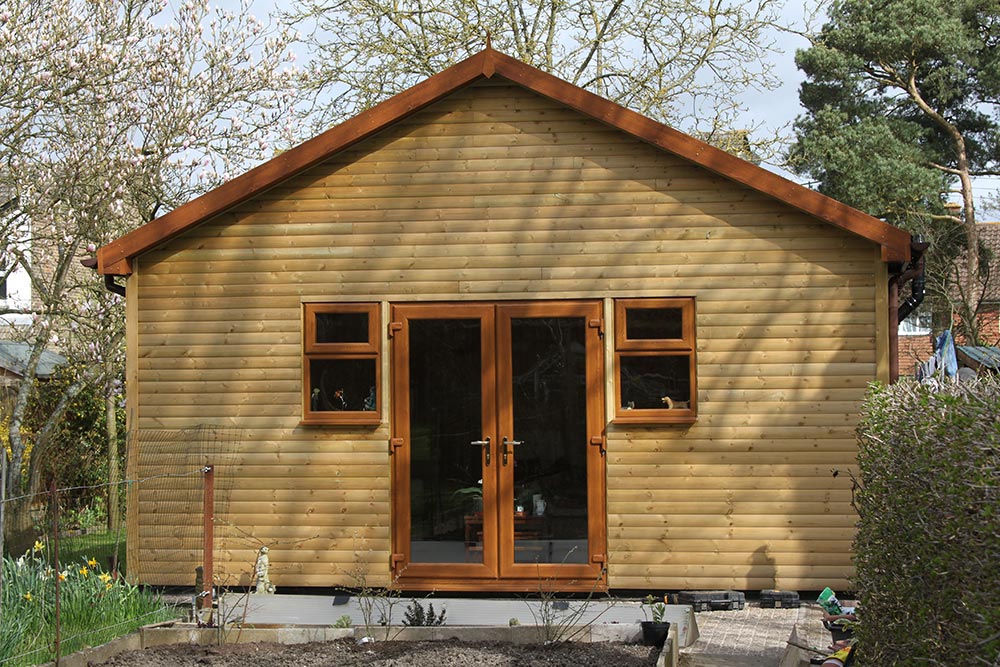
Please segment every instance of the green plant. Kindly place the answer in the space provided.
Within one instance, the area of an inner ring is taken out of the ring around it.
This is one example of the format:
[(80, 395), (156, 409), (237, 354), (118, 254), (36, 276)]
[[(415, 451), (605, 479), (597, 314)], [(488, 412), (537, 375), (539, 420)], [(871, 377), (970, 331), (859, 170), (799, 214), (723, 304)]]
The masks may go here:
[(852, 483), (859, 520), (854, 552), (857, 572), (854, 582), (862, 618), (855, 635), (864, 648), (864, 663), (883, 666), (936, 663), (946, 656), (948, 665), (1000, 664), (1000, 607), (995, 600), (1000, 575), (1000, 446), (1000, 378), (983, 377), (969, 382), (918, 383), (905, 380), (890, 386), (873, 385), (865, 401), (859, 426), (858, 477)]
[(61, 653), (67, 654), (88, 646), (96, 646), (133, 631), (142, 625), (175, 618), (174, 612), (162, 599), (106, 572), (96, 559), (84, 557), (74, 561), (61, 563), (58, 570), (50, 566), (45, 557), (45, 545), (37, 541), (34, 547), (19, 558), (3, 557), (2, 618), (0, 622), (0, 663), (7, 667), (16, 667), (46, 662), (55, 657), (50, 641), (54, 634), (54, 609), (56, 581), (59, 585), (61, 613), (60, 617)]
[(651, 618), (654, 623), (662, 623), (666, 609), (665, 603), (656, 599), (651, 593), (645, 597), (642, 605), (644, 616), (648, 621)]
[(396, 637), (401, 628), (394, 635), (391, 630), (393, 613), (394, 608), (401, 602), (398, 590), (393, 589), (403, 571), (398, 572), (389, 587), (376, 586), (369, 584), (367, 567), (360, 563), (350, 570), (346, 571), (346, 575), (353, 581), (355, 587), (346, 591), (354, 594), (362, 616), (362, 621), (367, 641), (375, 641), (375, 627), (381, 627), (384, 631), (380, 633), (385, 641)]
[(76, 528), (84, 530), (90, 529), (104, 524), (107, 520), (107, 513), (106, 502), (104, 498), (100, 496), (95, 496), (90, 504), (76, 509), (72, 509), (67, 512), (65, 521), (65, 525), (71, 528)]
[(334, 628), (343, 629), (351, 628), (353, 625), (353, 621), (351, 615), (345, 614), (339, 617), (335, 622), (333, 626)]
[(445, 623), (446, 610), (441, 610), (440, 614), (436, 614), (432, 603), (430, 602), (426, 611), (421, 603), (415, 599), (410, 601), (410, 604), (405, 611), (403, 622), (403, 626), (441, 626)]
[[(537, 610), (530, 600), (526, 602), (536, 625), (540, 630), (542, 643), (546, 645), (566, 641), (571, 641), (601, 617), (615, 602), (609, 596), (606, 608), (585, 622), (581, 622), (587, 613), (599, 586), (603, 580), (606, 571), (602, 569), (584, 598), (575, 604), (571, 601), (559, 599), (554, 581), (538, 576), (538, 601)], [(563, 559), (564, 564), (572, 553), (572, 548)]]
[(481, 512), (483, 508), (482, 503), (482, 488), (480, 479), (480, 486), (474, 486), (458, 488), (451, 495), (452, 499), (457, 502), (459, 508), (465, 511)]

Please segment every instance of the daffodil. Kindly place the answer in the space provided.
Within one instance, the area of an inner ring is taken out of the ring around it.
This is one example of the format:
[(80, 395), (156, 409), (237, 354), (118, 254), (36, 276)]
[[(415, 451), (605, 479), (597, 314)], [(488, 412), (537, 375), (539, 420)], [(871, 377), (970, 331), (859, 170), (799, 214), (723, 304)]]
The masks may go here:
[(87, 560), (87, 564), (91, 567), (93, 568), (97, 566), (97, 562), (95, 558), (91, 558)]
[(98, 578), (103, 582), (107, 584), (108, 583), (109, 583), (111, 579), (111, 575), (107, 573), (101, 573)]
[(24, 599), (30, 602), (33, 598), (31, 592), (26, 592), (23, 596)]
[(79, 569), (79, 574), (84, 577), (87, 577), (89, 573), (89, 569), (85, 566)]
[(36, 540), (33, 546), (33, 552), (40, 552), (44, 549), (45, 545), (41, 541), (37, 540)]
[(106, 590), (110, 590), (113, 586), (112, 583), (108, 582), (105, 585)]
[(58, 577), (59, 581), (64, 581), (67, 579), (68, 573), (67, 571), (63, 571), (58, 574)]

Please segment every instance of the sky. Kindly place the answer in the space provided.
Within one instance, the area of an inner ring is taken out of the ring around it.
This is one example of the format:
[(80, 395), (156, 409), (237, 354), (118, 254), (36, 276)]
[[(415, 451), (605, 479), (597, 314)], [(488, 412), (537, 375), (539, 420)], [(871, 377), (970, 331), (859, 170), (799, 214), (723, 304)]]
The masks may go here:
[[(809, 47), (808, 41), (803, 37), (785, 32), (780, 34), (775, 31), (774, 35), (777, 51), (770, 57), (776, 77), (783, 83), (775, 90), (760, 92), (750, 91), (740, 97), (745, 110), (740, 127), (755, 128), (760, 126), (761, 132), (767, 134), (783, 129), (787, 136), (791, 136), (791, 125), (797, 117), (805, 111), (798, 102), (798, 88), (804, 78), (794, 61), (796, 50)], [(803, 28), (805, 3), (798, 0), (786, 0), (782, 12), (782, 18), (786, 24), (798, 28)], [(287, 8), (290, 0), (251, 0), (252, 11), (261, 19), (275, 12), (276, 7)], [(996, 196), (1000, 191), (1000, 178), (978, 179), (975, 184), (976, 199), (989, 195)], [(803, 182), (803, 179), (783, 169), (778, 165), (765, 162), (762, 166), (796, 182)], [(239, 5), (239, 0), (216, 0), (215, 4), (236, 9)], [(307, 53), (298, 53), (300, 64), (307, 60)], [(1000, 212), (991, 210), (992, 218), (997, 218)], [(172, 4), (182, 0), (167, 0)], [(954, 201), (960, 200), (955, 194)]]

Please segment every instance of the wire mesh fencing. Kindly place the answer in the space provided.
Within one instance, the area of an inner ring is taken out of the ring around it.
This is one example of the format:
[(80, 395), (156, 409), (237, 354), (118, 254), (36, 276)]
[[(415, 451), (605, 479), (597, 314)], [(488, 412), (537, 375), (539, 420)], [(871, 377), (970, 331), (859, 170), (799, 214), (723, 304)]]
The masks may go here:
[[(215, 553), (225, 546), (228, 506), (234, 476), (231, 472), (242, 436), (240, 429), (199, 426), (194, 429), (134, 432), (128, 440), (126, 478), (91, 486), (61, 487), (53, 476), (46, 490), (2, 500), (8, 536), (0, 578), (0, 665), (14, 667), (48, 662), (88, 646), (96, 646), (150, 623), (173, 618), (183, 614), (161, 594), (165, 585), (179, 586), (195, 602), (210, 602), (213, 582), (212, 569)], [(92, 510), (106, 506), (106, 514)], [(195, 582), (200, 570), (203, 580)]]

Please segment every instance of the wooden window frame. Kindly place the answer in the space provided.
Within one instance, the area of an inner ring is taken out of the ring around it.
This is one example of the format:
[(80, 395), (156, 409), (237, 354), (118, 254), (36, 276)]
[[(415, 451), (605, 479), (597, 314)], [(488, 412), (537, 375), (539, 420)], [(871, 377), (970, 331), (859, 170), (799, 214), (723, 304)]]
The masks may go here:
[[(673, 424), (689, 424), (697, 421), (697, 382), (695, 308), (695, 297), (672, 297), (668, 298), (638, 298), (616, 299), (614, 303), (614, 364), (615, 408), (614, 423), (644, 425)], [(689, 358), (690, 399), (688, 408), (650, 409), (626, 409), (622, 407), (621, 357), (640, 357), (644, 356), (672, 356)], [(671, 308), (681, 310), (682, 332), (680, 338), (660, 339), (628, 339), (626, 312), (630, 308), (653, 309)]]
[[(303, 303), (302, 419), (300, 423), (304, 425), (320, 425), (379, 426), (382, 421), (381, 360), (381, 342), (380, 303)], [(311, 406), (311, 362), (315, 360), (372, 360), (375, 368), (376, 406), (374, 411), (312, 411)], [(316, 315), (324, 313), (364, 313), (368, 315), (368, 342), (321, 343), (316, 341)]]

